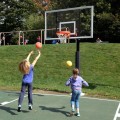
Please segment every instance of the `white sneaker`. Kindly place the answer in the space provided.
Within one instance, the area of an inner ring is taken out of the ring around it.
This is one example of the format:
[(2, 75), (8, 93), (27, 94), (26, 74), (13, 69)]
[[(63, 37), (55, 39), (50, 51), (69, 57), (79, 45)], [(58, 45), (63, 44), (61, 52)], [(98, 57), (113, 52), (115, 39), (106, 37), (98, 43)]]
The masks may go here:
[(30, 110), (32, 110), (32, 105), (29, 105), (28, 108)]
[(80, 115), (80, 113), (77, 113), (76, 116), (79, 117)]
[(18, 107), (18, 110), (16, 111), (21, 112), (21, 107)]
[(81, 93), (81, 96), (84, 96), (85, 94), (86, 93)]

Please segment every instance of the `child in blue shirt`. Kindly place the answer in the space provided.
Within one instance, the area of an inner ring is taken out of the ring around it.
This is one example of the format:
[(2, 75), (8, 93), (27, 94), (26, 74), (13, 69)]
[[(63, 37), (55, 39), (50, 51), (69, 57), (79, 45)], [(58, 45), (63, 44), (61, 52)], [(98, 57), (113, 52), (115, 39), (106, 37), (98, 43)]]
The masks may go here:
[(19, 64), (19, 68), (20, 72), (24, 73), (23, 74), (22, 83), (21, 91), (18, 101), (18, 112), (21, 112), (21, 108), (22, 102), (23, 101), (26, 90), (27, 87), (28, 89), (28, 106), (29, 110), (32, 110), (32, 103), (33, 105), (32, 96), (32, 89), (33, 75), (34, 71), (33, 73), (33, 69), (35, 65), (41, 54), (39, 50), (38, 51), (38, 55), (37, 56), (32, 63), (33, 64), (30, 64), (29, 59), (32, 54), (33, 54), (33, 51), (30, 52), (25, 60), (24, 60)]
[(75, 111), (75, 106), (76, 108), (76, 110), (77, 114), (75, 114), (79, 117), (80, 116), (79, 107), (79, 103), (80, 95), (82, 91), (81, 92), (82, 88), (82, 85), (86, 86), (90, 86), (89, 85), (80, 75), (79, 77), (79, 70), (76, 68), (73, 69), (73, 74), (68, 80), (66, 83), (66, 86), (71, 86), (72, 93), (71, 100), (71, 105), (72, 111), (71, 115), (73, 115)]

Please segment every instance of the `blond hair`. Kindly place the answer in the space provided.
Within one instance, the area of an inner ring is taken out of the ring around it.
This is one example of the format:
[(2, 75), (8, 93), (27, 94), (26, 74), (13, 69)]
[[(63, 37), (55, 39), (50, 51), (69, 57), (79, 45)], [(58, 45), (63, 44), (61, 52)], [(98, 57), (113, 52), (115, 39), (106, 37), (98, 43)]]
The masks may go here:
[(79, 70), (76, 68), (73, 69), (73, 74), (76, 75), (80, 74), (79, 73)]
[(29, 61), (25, 59), (25, 61), (24, 59), (21, 63), (20, 61), (19, 67), (19, 71), (24, 74), (28, 74), (30, 69), (30, 62)]

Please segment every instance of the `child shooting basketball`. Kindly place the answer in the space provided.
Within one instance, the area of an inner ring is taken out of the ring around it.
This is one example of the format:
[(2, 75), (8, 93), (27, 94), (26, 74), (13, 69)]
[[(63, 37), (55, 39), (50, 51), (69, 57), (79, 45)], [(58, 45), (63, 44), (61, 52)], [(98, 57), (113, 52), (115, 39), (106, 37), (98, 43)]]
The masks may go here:
[(71, 105), (72, 111), (70, 115), (74, 115), (75, 109), (76, 107), (76, 114), (79, 118), (80, 114), (79, 109), (79, 101), (82, 88), (82, 85), (86, 86), (90, 86), (89, 85), (82, 77), (77, 74), (79, 74), (79, 70), (76, 68), (74, 68), (72, 72), (73, 72), (73, 74), (68, 80), (66, 83), (66, 86), (71, 86), (72, 94), (71, 99), (70, 103), (71, 101)]
[(21, 88), (21, 92), (19, 96), (18, 103), (18, 112), (21, 112), (21, 108), (22, 102), (23, 101), (26, 90), (27, 87), (28, 89), (28, 109), (31, 110), (32, 110), (32, 103), (33, 105), (32, 96), (32, 89), (33, 75), (34, 71), (33, 73), (33, 69), (41, 54), (39, 50), (38, 51), (38, 55), (37, 56), (32, 63), (31, 65), (29, 61), (30, 56), (34, 53), (33, 52), (32, 50), (28, 55), (26, 59), (24, 59), (21, 63), (20, 61), (19, 68), (20, 72), (23, 73), (22, 84)]

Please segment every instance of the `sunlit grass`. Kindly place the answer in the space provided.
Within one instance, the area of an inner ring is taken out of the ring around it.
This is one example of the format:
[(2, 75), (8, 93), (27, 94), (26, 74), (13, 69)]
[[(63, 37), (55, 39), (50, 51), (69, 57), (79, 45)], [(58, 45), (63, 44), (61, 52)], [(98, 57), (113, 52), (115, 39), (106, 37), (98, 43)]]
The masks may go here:
[[(120, 90), (120, 54), (119, 56), (120, 50), (120, 44), (113, 44), (107, 43), (103, 44), (89, 43), (81, 43), (80, 46), (80, 73), (83, 78), (90, 84), (90, 88), (83, 88), (83, 92), (84, 92), (88, 95), (92, 96), (96, 96), (108, 98), (120, 99), (120, 94), (119, 96)], [(43, 45), (43, 47), (41, 50), (41, 56), (36, 65), (34, 71), (34, 81), (33, 83), (34, 89), (39, 89), (52, 90), (64, 92), (70, 92), (70, 88), (65, 86), (65, 83), (68, 78), (72, 75), (72, 69), (74, 68), (75, 64), (75, 60), (76, 44), (72, 43), (70, 44), (49, 44)], [(30, 58), (31, 63), (37, 54), (37, 52), (34, 45), (27, 45), (25, 46), (1, 46), (0, 49), (0, 88), (2, 89), (19, 90), (21, 86), (22, 75), (18, 70), (18, 65), (21, 60), (25, 58), (30, 51), (33, 50), (35, 51), (34, 55)], [(66, 61), (70, 59), (73, 63), (73, 67), (67, 67), (66, 65)]]

